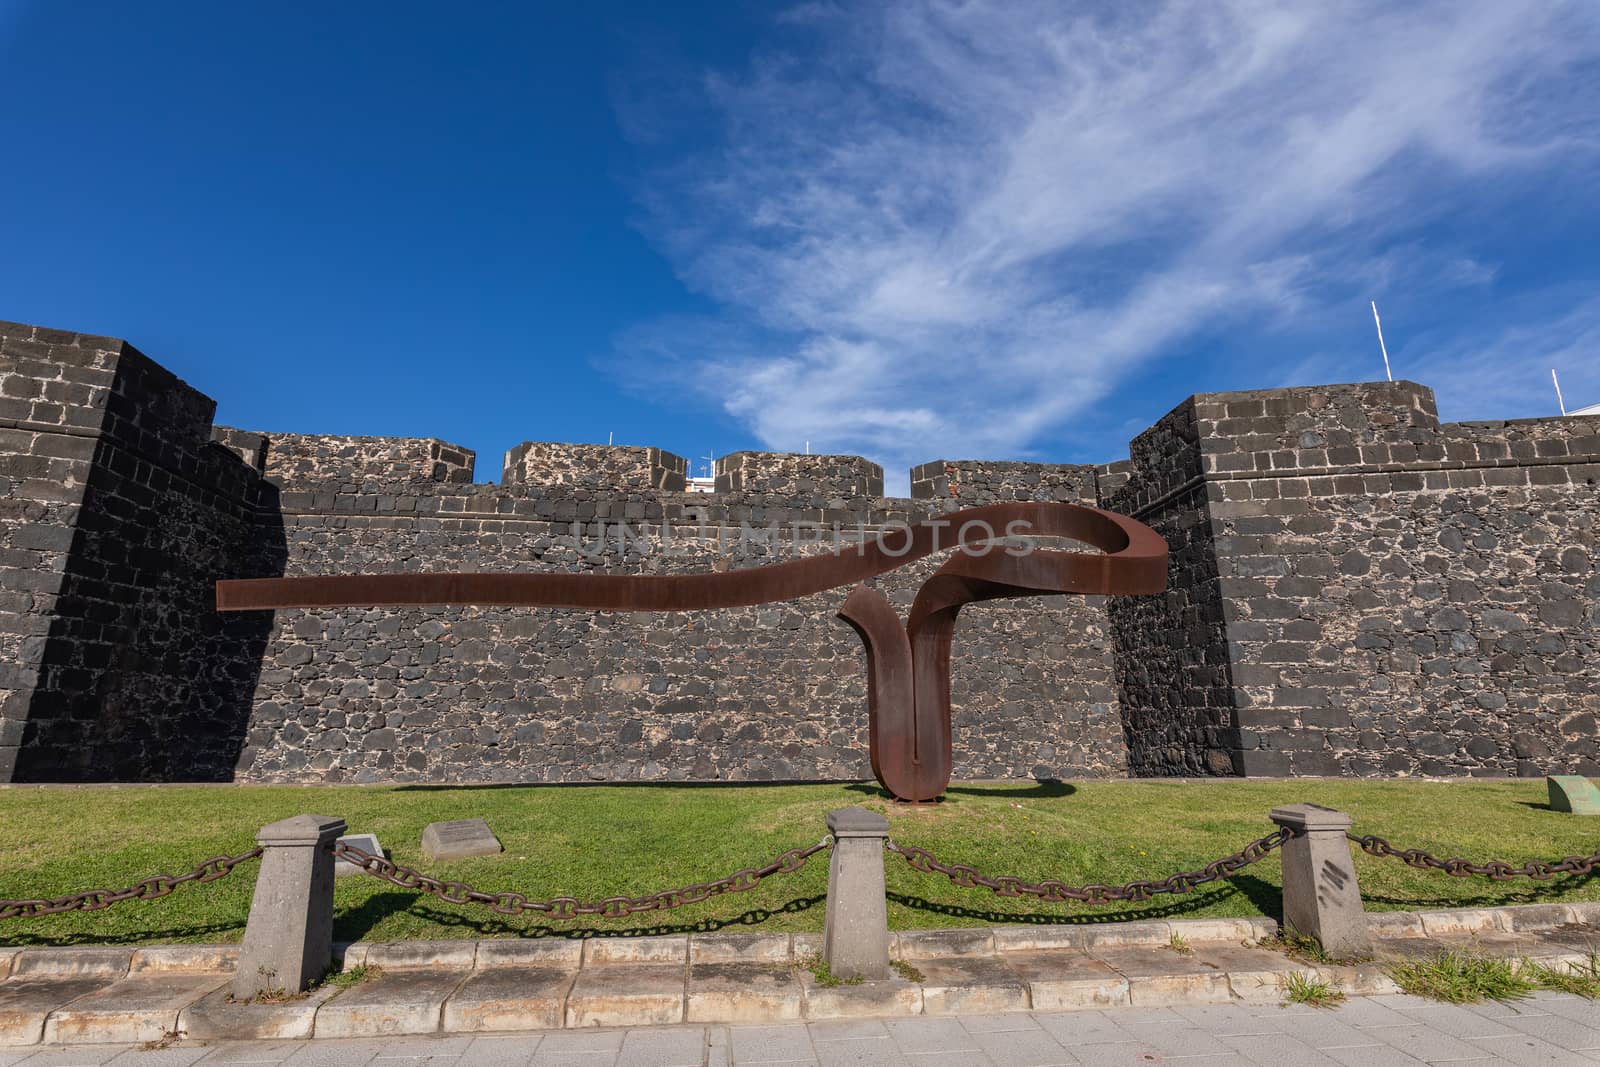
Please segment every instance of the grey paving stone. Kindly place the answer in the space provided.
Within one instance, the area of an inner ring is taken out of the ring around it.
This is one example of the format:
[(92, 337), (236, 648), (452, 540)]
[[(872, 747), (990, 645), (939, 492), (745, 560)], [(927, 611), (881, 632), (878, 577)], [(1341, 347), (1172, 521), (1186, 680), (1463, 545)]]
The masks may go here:
[(469, 1048), (473, 1040), (473, 1035), (454, 1035), (450, 1036), (416, 1036), (397, 1038), (382, 1044), (373, 1067), (408, 1067), (403, 1061), (424, 1060), (459, 1056)]
[(618, 1067), (699, 1067), (704, 1061), (707, 1044), (706, 1033), (702, 1027), (678, 1029), (638, 1029), (629, 1031), (624, 1038), (617, 1060)]
[(382, 1048), (382, 1043), (370, 1041), (327, 1040), (308, 1041), (283, 1063), (295, 1067), (360, 1067), (374, 1060)]
[(48, 1048), (41, 1050), (28, 1050), (24, 1055), (28, 1063), (40, 1067), (98, 1067), (129, 1050), (128, 1046), (118, 1045), (96, 1046), (92, 1045), (73, 1048)]
[(1290, 1017), (1280, 1009), (1273, 1013), (1259, 1010), (1253, 1011), (1241, 1005), (1225, 1004), (1221, 1005), (1187, 1005), (1175, 1007), (1171, 1010), (1187, 1024), (1220, 1036), (1231, 1034), (1247, 1035), (1288, 1032), (1291, 1028)]
[(969, 1016), (958, 1016), (958, 1021), (971, 1034), (1018, 1031), (1040, 1030), (1039, 1024), (1029, 1015), (1024, 1013), (1004, 1013), (1004, 1014)]
[(1000, 1067), (996, 1063), (979, 1052), (956, 1052), (923, 1053), (905, 1056), (905, 1062), (912, 1067), (986, 1067)]
[(1596, 1060), (1581, 1052), (1564, 1049), (1557, 1045), (1525, 1034), (1514, 1036), (1476, 1039), (1472, 1043), (1479, 1046), (1493, 1057), (1495, 1061), (1519, 1065), (1547, 1065), (1594, 1064)]
[(1569, 995), (1551, 994), (1536, 994), (1530, 1000), (1541, 1009), (1600, 1029), (1600, 1003)]
[(1219, 1041), (1250, 1062), (1265, 1067), (1281, 1067), (1292, 1064), (1296, 1067), (1339, 1067), (1339, 1062), (1300, 1040), (1286, 1034), (1234, 1035), (1219, 1037)]
[(918, 1018), (889, 1021), (886, 1025), (896, 1046), (902, 1051), (908, 1053), (933, 1053), (957, 1051), (977, 1051), (979, 1046), (956, 1018)]
[(732, 1062), (736, 1064), (815, 1060), (816, 1056), (807, 1028), (803, 1023), (778, 1026), (737, 1026), (728, 1028)]
[(994, 1062), (1014, 1067), (1056, 1067), (1079, 1062), (1045, 1031), (1038, 1028), (1024, 1031), (986, 1031), (973, 1035), (980, 1047)]
[(462, 1064), (470, 1064), (474, 1067), (525, 1067), (531, 1060), (543, 1038), (537, 1034), (520, 1034), (501, 1036), (477, 1036), (461, 1057)]
[(187, 1048), (179, 1046), (162, 1049), (148, 1049), (137, 1048), (126, 1051), (107, 1062), (107, 1067), (188, 1067), (205, 1057), (209, 1050), (202, 1046)]
[[(823, 1067), (876, 1067), (881, 1064), (887, 1067), (912, 1067), (914, 1060), (901, 1053), (886, 1035), (882, 1038), (856, 1038), (816, 1043), (816, 1063)], [(746, 1061), (738, 1060), (735, 1064), (742, 1064)], [(914, 1062), (922, 1062), (919, 1056)]]
[(584, 1053), (619, 1052), (627, 1031), (621, 1029), (591, 1030), (546, 1032), (540, 1045), (539, 1052)]
[(225, 1065), (278, 1064), (287, 1059), (303, 1046), (303, 1042), (294, 1041), (264, 1042), (245, 1041), (222, 1043), (208, 1046), (202, 1062), (206, 1067), (221, 1067)]
[(1136, 1012), (1130, 1010), (1115, 1013), (1092, 1011), (1056, 1013), (1034, 1013), (1035, 1020), (1061, 1044), (1070, 1050), (1085, 1045), (1132, 1041), (1132, 1036), (1112, 1019), (1112, 1014), (1133, 1016)]
[(1417, 1021), (1455, 1037), (1464, 1039), (1512, 1036), (1518, 1032), (1505, 1019), (1494, 1019), (1468, 1010), (1462, 1005), (1432, 1003), (1423, 1007), (1407, 1009), (1404, 1013)]
[(1346, 1021), (1336, 1012), (1324, 1010), (1318, 1014), (1291, 1016), (1285, 1019), (1284, 1032), (1314, 1048), (1324, 1050), (1346, 1047), (1380, 1046), (1384, 1043), (1372, 1036), (1369, 1032)]
[(1226, 1054), (1233, 1051), (1217, 1037), (1200, 1029), (1186, 1026), (1176, 1027), (1163, 1022), (1123, 1022), (1122, 1026), (1132, 1037), (1134, 1041), (1163, 1056), (1214, 1055)]
[[(1507, 1017), (1494, 1021), (1503, 1025), (1505, 1029), (1533, 1036), (1571, 1050), (1600, 1050), (1600, 1029), (1564, 1015), (1545, 1014)], [(1465, 1037), (1475, 1036), (1468, 1034), (1459, 1034)]]
[(1383, 1042), (1431, 1063), (1488, 1058), (1489, 1054), (1479, 1047), (1419, 1023), (1404, 1026), (1386, 1026), (1365, 1028), (1364, 1032)]
[[(1331, 1014), (1341, 1022), (1357, 1027), (1402, 1026), (1414, 1022), (1412, 1018), (1391, 1006), (1379, 1002), (1382, 998), (1355, 998), (1331, 1010)], [(1432, 1002), (1419, 1001), (1424, 1004)]]
[(827, 1020), (810, 1023), (808, 1028), (813, 1044), (830, 1041), (868, 1039), (880, 1039), (887, 1041), (891, 1038), (882, 1020), (872, 1019), (850, 1019), (848, 1020)]
[(1425, 1062), (1400, 1049), (1381, 1044), (1375, 1045), (1330, 1048), (1322, 1050), (1323, 1054), (1347, 1067), (1421, 1067)]
[(1416, 1007), (1426, 1007), (1437, 1003), (1426, 998), (1408, 994), (1383, 994), (1365, 998), (1368, 1002), (1397, 1010), (1403, 1010)]
[(1512, 1001), (1500, 1001), (1492, 1000), (1460, 1005), (1464, 1009), (1491, 1019), (1499, 1019), (1531, 1015), (1538, 1016), (1552, 1014), (1547, 1003), (1531, 998), (1522, 998)]
[[(1145, 1046), (1132, 1042), (1098, 1044), (1068, 1049), (1072, 1056), (1085, 1067), (1126, 1067), (1130, 1065), (1149, 1067), (1152, 1063), (1151, 1054)], [(1238, 1063), (1237, 1057), (1230, 1053), (1225, 1062)], [(1179, 1061), (1188, 1067), (1191, 1061)]]

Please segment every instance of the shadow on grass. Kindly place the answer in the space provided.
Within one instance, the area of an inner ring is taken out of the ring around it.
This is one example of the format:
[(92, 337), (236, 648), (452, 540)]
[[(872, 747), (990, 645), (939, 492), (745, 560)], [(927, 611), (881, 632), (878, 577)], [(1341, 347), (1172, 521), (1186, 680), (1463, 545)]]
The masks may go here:
[(544, 788), (549, 789), (576, 790), (599, 788), (643, 788), (685, 790), (710, 790), (776, 788), (798, 786), (840, 785), (839, 780), (801, 779), (785, 779), (765, 781), (678, 781), (656, 780), (557, 782), (510, 782), (443, 784), (398, 784), (394, 786), (394, 792), (462, 792)]
[[(968, 795), (982, 797), (1010, 797), (1028, 799), (1044, 799), (1070, 796), (1078, 791), (1075, 785), (1055, 779), (1041, 779), (1031, 782), (954, 785), (947, 787), (946, 794)], [(869, 782), (857, 782), (845, 786), (846, 791), (861, 793), (873, 798), (887, 801), (896, 799), (882, 786)], [(941, 802), (942, 798), (929, 802), (935, 804)]]
[(216, 940), (223, 935), (236, 935), (231, 940), (237, 940), (243, 933), (244, 921), (231, 923), (219, 923), (155, 930), (141, 930), (136, 933), (125, 931), (105, 933), (86, 931), (58, 934), (19, 934), (9, 930), (1, 943), (14, 947), (58, 947), (96, 945), (145, 945), (179, 943), (220, 943)]
[(1563, 879), (1531, 884), (1526, 889), (1505, 893), (1447, 897), (1396, 897), (1362, 892), (1364, 902), (1390, 905), (1402, 910), (1412, 910), (1420, 908), (1451, 908), (1497, 906), (1538, 903), (1561, 897), (1571, 889), (1596, 877), (1600, 872), (1588, 875), (1576, 875)]

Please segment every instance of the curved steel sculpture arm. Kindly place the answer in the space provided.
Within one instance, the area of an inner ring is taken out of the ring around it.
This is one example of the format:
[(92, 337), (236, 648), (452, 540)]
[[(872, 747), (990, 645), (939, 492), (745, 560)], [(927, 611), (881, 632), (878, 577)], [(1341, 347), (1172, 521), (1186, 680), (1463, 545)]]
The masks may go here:
[[(745, 606), (796, 598), (876, 577), (942, 550), (957, 550), (920, 589), (904, 629), (883, 593), (863, 585), (852, 591), (838, 614), (858, 632), (866, 649), (869, 675), (869, 727), (874, 774), (895, 796), (909, 800), (933, 800), (948, 783), (952, 765), (948, 669), (955, 619), (964, 604), (997, 598), (1072, 593), (1105, 595), (1155, 593), (1167, 587), (1167, 545), (1145, 524), (1111, 512), (1060, 502), (1016, 502), (972, 508), (881, 533), (876, 539), (814, 556), (746, 570), (671, 576), (549, 573), (415, 573), (228, 580), (216, 582), (217, 610), (466, 604), (632, 611), (678, 611)], [(1095, 554), (1016, 546), (1000, 540), (1008, 535), (1069, 538), (1101, 549)]]

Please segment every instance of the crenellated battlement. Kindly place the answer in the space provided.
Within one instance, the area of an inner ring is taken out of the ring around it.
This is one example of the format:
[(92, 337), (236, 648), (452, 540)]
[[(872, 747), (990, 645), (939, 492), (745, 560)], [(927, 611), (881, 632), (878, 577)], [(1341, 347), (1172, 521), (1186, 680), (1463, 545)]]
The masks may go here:
[(504, 459), (502, 481), (504, 485), (569, 486), (602, 491), (608, 490), (682, 492), (686, 486), (687, 461), (684, 457), (653, 447), (572, 444), (551, 442), (524, 442), (507, 452)]

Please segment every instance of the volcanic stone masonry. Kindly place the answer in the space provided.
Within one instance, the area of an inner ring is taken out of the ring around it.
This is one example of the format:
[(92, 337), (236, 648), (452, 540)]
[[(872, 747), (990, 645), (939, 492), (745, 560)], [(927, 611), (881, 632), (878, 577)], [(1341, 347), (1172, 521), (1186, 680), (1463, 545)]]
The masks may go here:
[[(685, 493), (686, 460), (658, 449), (526, 442), (506, 454), (501, 484), (473, 483), (473, 453), (439, 440), (258, 433), (211, 425), (215, 404), (121, 340), (0, 322), (0, 781), (550, 781), (867, 779), (864, 666), (859, 640), (834, 614), (846, 590), (745, 609), (657, 615), (498, 608), (360, 609), (217, 614), (211, 591), (216, 578), (383, 571), (544, 570), (680, 573), (751, 566), (825, 548), (832, 527), (859, 534), (981, 503), (1022, 499), (1064, 500), (1112, 508), (1152, 525), (1171, 546), (1170, 591), (1155, 597), (1045, 599), (980, 605), (963, 613), (952, 667), (957, 777), (1020, 778), (1200, 775), (1600, 775), (1600, 548), (1600, 418), (1439, 424), (1430, 389), (1405, 381), (1192, 396), (1131, 443), (1127, 460), (1100, 466), (937, 460), (914, 469), (911, 499), (883, 498), (881, 469), (860, 457), (737, 452), (717, 462), (714, 493)], [(939, 561), (926, 560), (877, 580), (903, 609)]]

